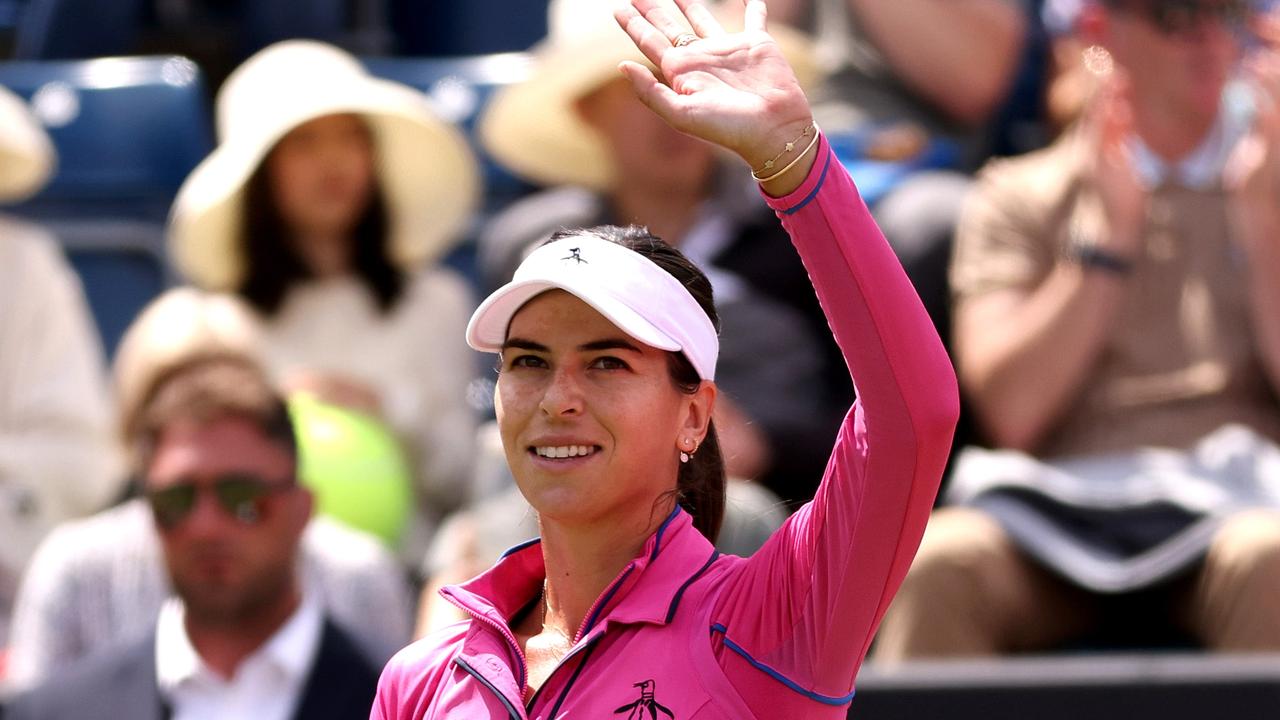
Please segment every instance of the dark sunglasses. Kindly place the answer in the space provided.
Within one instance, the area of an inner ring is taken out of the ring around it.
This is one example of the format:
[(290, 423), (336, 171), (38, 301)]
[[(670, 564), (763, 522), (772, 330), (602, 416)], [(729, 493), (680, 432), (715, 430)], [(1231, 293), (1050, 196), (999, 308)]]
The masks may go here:
[(211, 492), (220, 508), (241, 524), (252, 525), (261, 521), (265, 511), (265, 500), (275, 494), (286, 492), (296, 487), (293, 481), (269, 481), (255, 475), (238, 473), (219, 476), (209, 483), (181, 482), (159, 489), (147, 490), (145, 495), (157, 524), (164, 529), (173, 529), (187, 519), (195, 508), (199, 495), (203, 492)]
[(1114, 0), (1110, 4), (1119, 9), (1142, 16), (1151, 23), (1163, 34), (1172, 36), (1192, 33), (1210, 21), (1218, 21), (1232, 31), (1244, 32), (1253, 9), (1253, 3), (1248, 0)]

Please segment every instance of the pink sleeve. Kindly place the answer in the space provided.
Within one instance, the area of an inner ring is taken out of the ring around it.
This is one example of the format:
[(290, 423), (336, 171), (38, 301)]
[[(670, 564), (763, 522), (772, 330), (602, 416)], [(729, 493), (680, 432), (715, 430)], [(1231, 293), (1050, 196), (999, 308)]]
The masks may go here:
[(842, 424), (817, 496), (792, 516), (759, 552), (744, 562), (713, 610), (716, 646), (723, 667), (749, 704), (760, 692), (762, 670), (800, 693), (830, 704), (847, 701), (855, 675), (881, 618), (909, 567), (925, 527), (947, 458), (959, 408), (955, 375), (934, 328), (901, 267), (849, 178), (823, 138), (811, 176), (792, 195), (767, 199), (794, 240), (853, 378), (859, 398)]

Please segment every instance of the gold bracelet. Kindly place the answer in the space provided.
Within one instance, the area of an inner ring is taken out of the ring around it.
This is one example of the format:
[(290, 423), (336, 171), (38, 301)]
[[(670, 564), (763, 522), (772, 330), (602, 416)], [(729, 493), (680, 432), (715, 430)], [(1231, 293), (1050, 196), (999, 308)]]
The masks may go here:
[[(811, 123), (806, 130), (806, 134), (812, 131), (813, 136), (808, 144), (794, 159), (781, 169), (771, 175), (764, 177), (759, 176), (756, 171), (752, 171), (752, 176), (758, 183), (765, 183), (776, 179), (795, 167), (808, 153), (811, 149), (815, 147), (820, 136), (815, 123)], [(789, 147), (794, 144), (788, 143)]]
[(752, 176), (760, 182), (760, 174), (769, 171), (783, 155), (794, 150), (797, 143), (812, 133), (816, 137), (816, 131), (817, 127), (815, 121), (811, 121), (803, 130), (800, 136), (785, 145), (784, 150), (779, 153), (771, 159), (766, 161), (762, 167), (758, 170), (753, 169)]

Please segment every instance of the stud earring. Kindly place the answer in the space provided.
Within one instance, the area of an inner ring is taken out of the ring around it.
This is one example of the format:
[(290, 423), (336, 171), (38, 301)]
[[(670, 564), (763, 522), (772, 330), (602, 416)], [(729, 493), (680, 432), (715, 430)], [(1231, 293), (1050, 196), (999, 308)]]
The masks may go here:
[(680, 463), (688, 463), (693, 453), (696, 453), (696, 445), (691, 438), (686, 437), (681, 440), (683, 446), (690, 448), (688, 451), (683, 450), (679, 453)]

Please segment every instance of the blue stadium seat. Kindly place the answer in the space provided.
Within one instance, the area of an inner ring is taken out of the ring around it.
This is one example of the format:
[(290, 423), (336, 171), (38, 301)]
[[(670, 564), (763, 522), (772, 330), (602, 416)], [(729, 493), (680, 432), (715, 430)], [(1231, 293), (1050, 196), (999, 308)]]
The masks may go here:
[(418, 0), (391, 0), (390, 24), (398, 42), (398, 52), (407, 55), (471, 55), (525, 50), (544, 37), (547, 31), (547, 0), (464, 0), (449, 2), (422, 2)]
[(0, 84), (28, 99), (52, 138), (59, 155), (59, 168), (49, 185), (34, 198), (13, 210), (36, 219), (54, 217), (121, 216), (162, 221), (181, 181), (212, 148), (208, 103), (201, 74), (196, 64), (182, 57), (112, 58), (82, 61), (26, 61), (0, 62)]
[(13, 30), (17, 26), (23, 6), (25, 5), (26, 0), (0, 0), (0, 30), (7, 31)]
[(58, 238), (70, 264), (79, 275), (107, 357), (112, 358), (124, 332), (144, 306), (175, 282), (164, 256), (164, 225), (157, 222), (104, 218), (45, 222), (44, 226)]
[(131, 53), (135, 48), (148, 0), (24, 0), (26, 6), (19, 17), (13, 55), (20, 60), (87, 58)]

